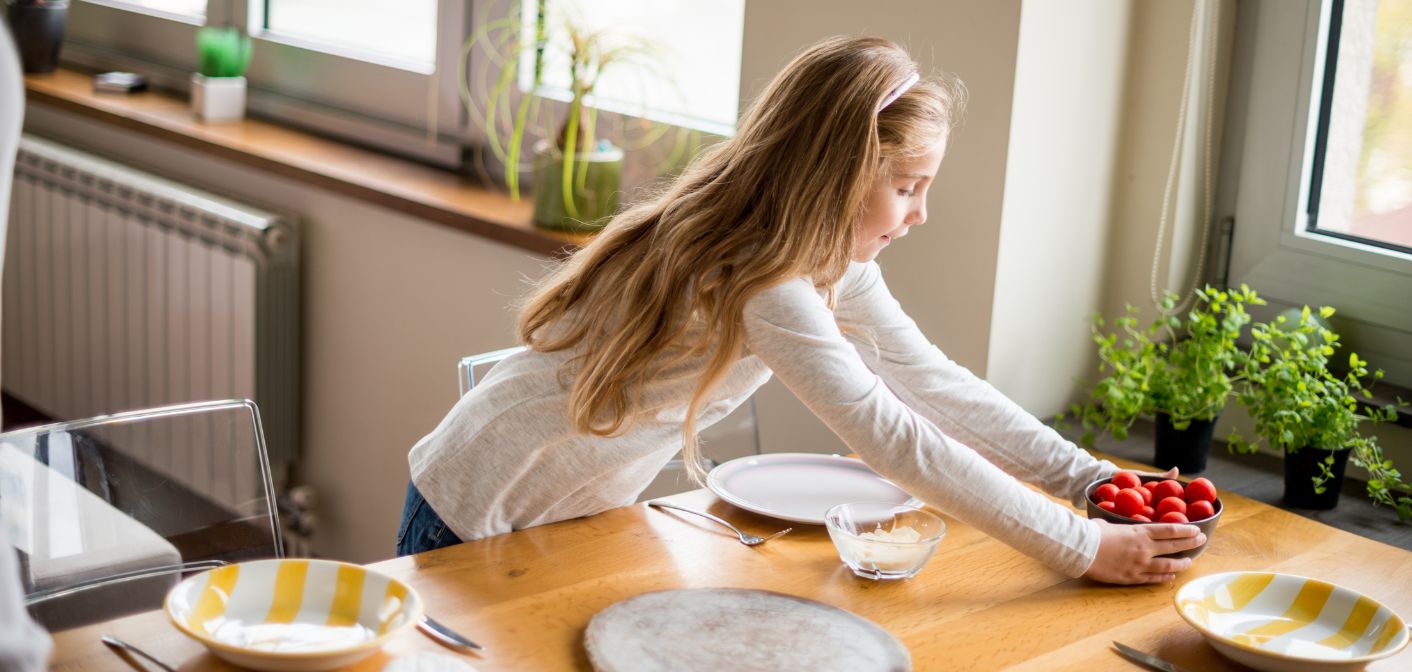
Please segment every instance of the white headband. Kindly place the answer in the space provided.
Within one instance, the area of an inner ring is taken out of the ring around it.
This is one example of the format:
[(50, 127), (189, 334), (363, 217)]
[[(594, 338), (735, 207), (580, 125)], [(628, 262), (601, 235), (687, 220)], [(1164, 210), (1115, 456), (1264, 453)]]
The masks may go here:
[(893, 102), (918, 82), (920, 78), (918, 73), (913, 72), (903, 82), (889, 92), (887, 96), (882, 101), (878, 107), (878, 112), (880, 112)]

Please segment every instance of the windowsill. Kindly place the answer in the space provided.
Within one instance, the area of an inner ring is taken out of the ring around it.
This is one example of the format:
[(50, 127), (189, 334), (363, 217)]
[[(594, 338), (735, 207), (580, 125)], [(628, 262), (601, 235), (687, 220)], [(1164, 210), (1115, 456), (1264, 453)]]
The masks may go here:
[(1412, 404), (1412, 390), (1382, 381), (1380, 381), (1371, 386), (1370, 391), (1373, 397), (1364, 403), (1376, 407), (1382, 407), (1393, 404), (1397, 415), (1392, 422), (1399, 426), (1412, 428), (1412, 405), (1402, 406), (1397, 403), (1403, 400)]
[(158, 91), (133, 94), (97, 94), (92, 91), (91, 76), (62, 68), (51, 74), (24, 77), (29, 100), (130, 130), (417, 217), (538, 254), (555, 255), (573, 249), (587, 240), (585, 236), (542, 230), (531, 225), (531, 206), (527, 201), (515, 202), (505, 194), (483, 187), (471, 178), (257, 119), (246, 119), (235, 123), (205, 124), (194, 118), (185, 99)]

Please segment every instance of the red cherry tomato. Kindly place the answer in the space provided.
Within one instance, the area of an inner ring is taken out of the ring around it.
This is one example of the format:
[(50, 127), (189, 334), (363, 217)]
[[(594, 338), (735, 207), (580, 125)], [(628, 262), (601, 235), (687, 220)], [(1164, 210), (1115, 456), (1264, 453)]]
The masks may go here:
[(1180, 523), (1184, 524), (1189, 522), (1186, 515), (1180, 512), (1174, 511), (1170, 511), (1160, 516), (1159, 522), (1166, 523)]
[(1186, 488), (1185, 494), (1188, 504), (1198, 501), (1214, 502), (1217, 497), (1217, 491), (1213, 484), (1207, 478), (1196, 478)]
[(1143, 487), (1135, 488), (1135, 490), (1143, 497), (1145, 505), (1150, 505), (1154, 503), (1154, 496), (1152, 490)]
[(1156, 517), (1156, 513), (1154, 508), (1150, 506), (1144, 506), (1140, 513), (1145, 516), (1151, 519)]
[(1176, 497), (1184, 500), (1184, 489), (1181, 483), (1175, 480), (1169, 479), (1160, 482), (1154, 487), (1153, 494), (1159, 502), (1168, 497)]
[(1141, 512), (1144, 507), (1143, 499), (1136, 489), (1130, 488), (1119, 490), (1113, 501), (1115, 505), (1115, 510), (1119, 515), (1128, 516)]
[(1188, 507), (1185, 501), (1175, 496), (1169, 496), (1159, 501), (1155, 508), (1159, 518), (1169, 512), (1178, 512), (1185, 515), (1188, 511)]
[(1141, 480), (1135, 473), (1128, 471), (1117, 471), (1110, 481), (1120, 489), (1137, 488), (1141, 488)]
[(1158, 481), (1149, 481), (1142, 483), (1141, 487), (1149, 491), (1149, 492), (1153, 492), (1154, 488), (1158, 483)]
[(1103, 510), (1111, 512), (1115, 512), (1115, 505), (1113, 501), (1099, 501), (1096, 505)]
[(1188, 518), (1193, 522), (1209, 519), (1215, 515), (1214, 504), (1210, 502), (1199, 500), (1188, 505), (1187, 512)]
[(1111, 502), (1121, 488), (1111, 483), (1107, 483), (1100, 486), (1094, 490), (1093, 495), (1094, 501), (1099, 503), (1104, 502)]
[(1150, 523), (1153, 521), (1148, 517), (1141, 514), (1136, 514), (1130, 517), (1135, 520), (1144, 523)]

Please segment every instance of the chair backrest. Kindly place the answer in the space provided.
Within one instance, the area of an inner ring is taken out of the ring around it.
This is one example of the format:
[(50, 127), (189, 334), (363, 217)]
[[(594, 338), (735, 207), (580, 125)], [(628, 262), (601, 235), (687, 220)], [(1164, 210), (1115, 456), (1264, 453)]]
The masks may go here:
[[(761, 454), (754, 398), (752, 397), (731, 413), (698, 435), (709, 466), (738, 457)], [(464, 396), (499, 362), (526, 350), (525, 346), (516, 346), (461, 358), (458, 364), (459, 396)], [(644, 493), (643, 498), (660, 496), (684, 490), (690, 487), (684, 475), (684, 466), (681, 459), (675, 458), (664, 466), (662, 473)]]
[(166, 590), (184, 574), (240, 560), (284, 556), (271, 474), (258, 408), (248, 399), (184, 404), (35, 427), (0, 434), (0, 523), (20, 553), (25, 600), (35, 618), (50, 629), (72, 627), (160, 606)]
[(473, 388), (484, 376), (493, 367), (502, 360), (526, 350), (525, 346), (517, 346), (465, 357), (460, 360), (458, 366), (459, 396), (463, 396)]

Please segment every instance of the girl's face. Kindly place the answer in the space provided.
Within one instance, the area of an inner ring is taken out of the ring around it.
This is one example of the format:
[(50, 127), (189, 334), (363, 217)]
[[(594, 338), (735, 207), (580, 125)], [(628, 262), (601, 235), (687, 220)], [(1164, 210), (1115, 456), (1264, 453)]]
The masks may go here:
[(855, 235), (853, 261), (864, 262), (873, 260), (881, 250), (894, 240), (906, 235), (911, 226), (924, 223), (927, 217), (926, 202), (929, 187), (934, 179), (944, 155), (946, 144), (944, 140), (925, 155), (909, 159), (892, 161), (888, 172), (876, 180), (865, 204), (864, 214)]

